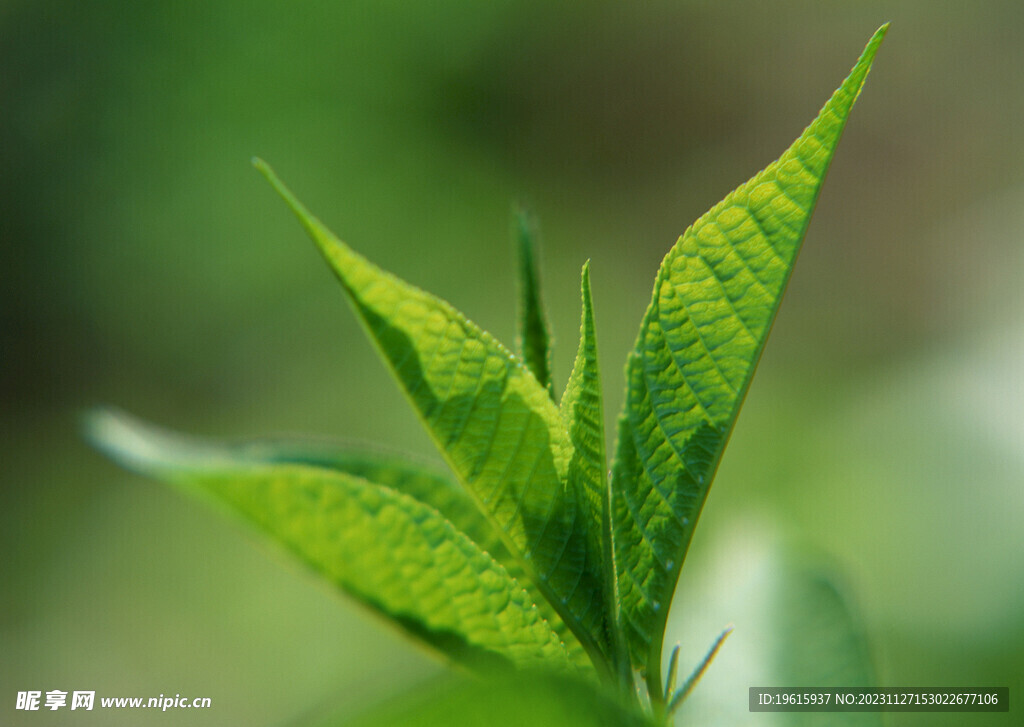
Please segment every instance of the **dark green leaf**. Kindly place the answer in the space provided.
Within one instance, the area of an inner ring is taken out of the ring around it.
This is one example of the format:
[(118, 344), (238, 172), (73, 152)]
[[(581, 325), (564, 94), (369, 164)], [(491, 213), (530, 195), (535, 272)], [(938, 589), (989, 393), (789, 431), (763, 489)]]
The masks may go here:
[(553, 386), (551, 372), (551, 342), (547, 320), (541, 296), (538, 266), (536, 259), (536, 223), (523, 208), (518, 208), (515, 215), (518, 258), (520, 295), (519, 302), (519, 346), (522, 359), (541, 385), (553, 396)]

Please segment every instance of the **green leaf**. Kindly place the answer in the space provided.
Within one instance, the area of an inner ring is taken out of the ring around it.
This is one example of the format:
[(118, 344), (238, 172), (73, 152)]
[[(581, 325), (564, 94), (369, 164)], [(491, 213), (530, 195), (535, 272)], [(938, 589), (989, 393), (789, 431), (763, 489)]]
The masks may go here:
[(519, 346), (522, 360), (541, 384), (553, 398), (553, 387), (551, 373), (551, 343), (547, 319), (541, 298), (538, 267), (535, 257), (536, 224), (525, 210), (519, 207), (515, 214), (520, 288), (519, 311)]
[(358, 477), (407, 495), (436, 510), (471, 540), (501, 564), (529, 594), (542, 616), (559, 636), (573, 662), (582, 667), (590, 667), (590, 661), (578, 640), (530, 580), (524, 574), (518, 560), (511, 556), (498, 533), (466, 491), (449, 477), (402, 455), (347, 451), (341, 447), (324, 442), (291, 440), (262, 440), (229, 445), (205, 442), (200, 443), (192, 439), (192, 449), (202, 446), (207, 455), (239, 462), (274, 464), (303, 464), (334, 470)]
[(623, 623), (635, 667), (646, 672), (653, 692), (660, 692), (661, 649), (665, 623), (679, 571), (714, 473), (758, 361), (843, 127), (886, 31), (886, 25), (874, 35), (854, 69), (798, 140), (775, 162), (725, 198), (684, 233), (662, 263), (634, 350), (628, 358), (626, 403), (619, 421), (618, 443), (613, 470), (613, 518), (615, 553)]
[(602, 524), (605, 499), (607, 495), (603, 413), (601, 389), (590, 286), (588, 262), (583, 268), (581, 285), (582, 305), (580, 342), (572, 371), (560, 404), (560, 412), (574, 448), (569, 467), (570, 481), (577, 483), (577, 491), (584, 493), (583, 509), (588, 522), (587, 533), (591, 540), (590, 547), (595, 552), (604, 553), (603, 533), (607, 530)]
[(437, 510), (490, 555), (507, 567), (509, 562), (514, 562), (498, 533), (482, 514), (466, 491), (449, 477), (425, 465), (414, 462), (405, 455), (372, 453), (367, 451), (351, 451), (325, 442), (292, 440), (266, 440), (229, 445), (210, 443), (204, 445), (212, 452), (217, 452), (224, 457), (247, 462), (305, 464), (350, 474), (408, 495)]
[[(763, 720), (752, 720), (746, 704), (735, 696), (753, 686), (820, 687), (871, 687), (877, 685), (866, 632), (852, 605), (844, 597), (845, 588), (831, 559), (816, 551), (781, 543), (753, 519), (729, 536), (713, 538), (712, 561), (688, 587), (684, 604), (691, 615), (686, 625), (693, 647), (680, 665), (687, 669), (701, 657), (702, 648), (719, 625), (717, 614), (726, 614), (736, 622), (735, 630), (691, 695), (680, 705), (678, 723), (715, 727), (760, 723), (792, 727), (822, 727), (840, 725), (881, 727), (881, 713), (852, 713), (840, 715), (817, 712), (759, 715)], [(680, 622), (677, 611), (672, 621)]]
[(211, 499), (259, 528), (347, 594), (456, 661), (481, 669), (512, 666), (571, 668), (570, 656), (521, 585), (497, 562), (435, 510), (405, 494), (340, 471), (300, 464), (259, 462), (226, 456), (222, 451), (152, 429), (123, 415), (102, 411), (92, 416), (88, 430), (93, 441), (123, 465)]
[[(873, 687), (877, 684), (865, 630), (836, 585), (831, 568), (816, 559), (790, 552), (786, 555), (787, 561), (772, 570), (773, 587), (764, 594), (765, 631), (772, 635), (762, 641), (762, 656), (773, 673), (774, 684), (796, 687), (838, 688), (849, 687)], [(783, 721), (786, 727), (826, 727), (835, 723), (826, 712), (787, 713)], [(845, 714), (843, 724), (852, 727), (881, 727), (883, 721), (880, 712)]]
[(675, 689), (676, 672), (679, 646), (674, 647), (670, 660), (670, 672), (666, 681), (665, 696), (668, 701), (667, 710), (668, 715), (673, 714), (692, 691), (711, 663), (727, 637), (732, 633), (734, 626), (729, 626), (719, 635), (706, 654), (704, 658), (678, 690)]
[(612, 551), (609, 511), (609, 492), (606, 472), (604, 416), (588, 261), (583, 267), (581, 277), (581, 315), (580, 340), (573, 368), (560, 404), (560, 412), (575, 449), (569, 467), (569, 479), (583, 496), (584, 512), (588, 522), (589, 548), (601, 554), (606, 622), (609, 626), (609, 640), (614, 662), (628, 683), (632, 678), (617, 622), (615, 570), (610, 555)]
[(379, 269), (345, 245), (312, 216), (261, 160), (254, 162), (296, 214), (340, 280), (351, 305), (449, 465), (502, 536), (507, 547), (583, 645), (596, 665), (604, 666), (605, 633), (599, 554), (589, 550), (588, 521), (581, 514), (583, 496), (567, 478), (574, 449), (555, 405), (531, 372), (491, 335), (476, 326), (446, 302), (420, 290)]
[(780, 566), (772, 575), (776, 582), (771, 594), (774, 599), (766, 611), (772, 619), (772, 627), (778, 630), (778, 636), (773, 640), (776, 677), (785, 685), (830, 687), (849, 686), (875, 686), (875, 677), (865, 632), (837, 587), (833, 570), (824, 561), (796, 553), (789, 553), (785, 571)]
[(595, 684), (584, 682), (566, 675), (520, 672), (499, 681), (437, 680), (400, 699), (393, 700), (354, 722), (339, 718), (330, 718), (316, 723), (318, 727), (331, 727), (343, 724), (358, 727), (414, 726), (419, 727), (482, 726), (497, 727), (656, 727), (657, 723), (638, 710), (617, 699), (615, 695)]

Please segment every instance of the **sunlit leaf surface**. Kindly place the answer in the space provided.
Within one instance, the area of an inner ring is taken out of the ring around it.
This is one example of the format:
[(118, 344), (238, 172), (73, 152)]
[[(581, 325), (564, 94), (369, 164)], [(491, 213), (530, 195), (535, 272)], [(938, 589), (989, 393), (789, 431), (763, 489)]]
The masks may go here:
[(450, 466), (504, 538), (507, 545), (584, 646), (596, 659), (603, 659), (605, 635), (599, 553), (589, 550), (588, 520), (581, 513), (581, 494), (567, 477), (574, 449), (554, 402), (532, 373), (499, 342), (456, 311), (451, 305), (394, 277), (351, 250), (305, 209), (264, 162), (255, 163), (291, 207), (336, 274), (355, 312)]
[(613, 472), (613, 508), (615, 552), (623, 623), (635, 665), (659, 680), (664, 625), (678, 574), (715, 470), (756, 367), (841, 133), (887, 28), (883, 27), (873, 36), (855, 67), (813, 122), (778, 160), (727, 196), (686, 231), (663, 261), (655, 282), (653, 296), (627, 364), (627, 398), (619, 422), (618, 443)]
[(203, 444), (210, 455), (242, 462), (304, 464), (336, 470), (403, 493), (438, 511), (458, 529), (503, 566), (530, 595), (544, 619), (558, 633), (573, 661), (581, 666), (589, 666), (590, 662), (579, 641), (529, 579), (525, 577), (518, 560), (511, 556), (493, 525), (481, 512), (464, 488), (447, 476), (428, 466), (399, 455), (355, 451), (320, 441), (282, 440), (263, 440), (230, 445), (207, 443)]
[(607, 491), (606, 481), (603, 409), (592, 301), (591, 296), (588, 264), (583, 267), (581, 287), (582, 307), (580, 341), (573, 369), (560, 404), (560, 410), (574, 448), (573, 456), (569, 467), (569, 479), (577, 484), (577, 491), (584, 493), (583, 510), (588, 520), (587, 531), (592, 540), (590, 546), (595, 552), (604, 553), (602, 514)]
[(223, 452), (158, 432), (122, 415), (102, 411), (93, 416), (89, 430), (94, 441), (122, 464), (210, 499), (258, 527), (339, 589), (456, 661), (482, 670), (521, 665), (572, 668), (570, 655), (521, 585), (498, 563), (434, 509), (395, 490), (337, 470), (292, 463), (262, 463), (224, 456)]

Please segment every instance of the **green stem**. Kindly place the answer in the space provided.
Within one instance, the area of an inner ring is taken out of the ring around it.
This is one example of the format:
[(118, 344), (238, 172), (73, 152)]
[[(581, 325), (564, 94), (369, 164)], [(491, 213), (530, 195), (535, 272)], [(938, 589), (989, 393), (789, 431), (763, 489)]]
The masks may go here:
[(660, 669), (656, 671), (649, 668), (645, 677), (645, 681), (650, 701), (652, 717), (660, 724), (667, 724), (668, 714), (666, 708), (666, 697), (662, 691), (662, 687), (660, 683)]

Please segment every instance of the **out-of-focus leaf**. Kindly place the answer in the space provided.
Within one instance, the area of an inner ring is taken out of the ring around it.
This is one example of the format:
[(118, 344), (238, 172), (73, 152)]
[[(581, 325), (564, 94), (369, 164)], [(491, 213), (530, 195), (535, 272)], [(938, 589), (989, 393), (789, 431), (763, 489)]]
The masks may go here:
[(256, 160), (256, 165), (292, 209), (337, 276), (358, 317), (451, 468), (501, 534), (507, 546), (597, 664), (605, 663), (605, 631), (599, 553), (589, 551), (588, 520), (581, 515), (581, 494), (567, 478), (573, 447), (554, 402), (532, 373), (501, 344), (445, 302), (406, 283), (372, 264), (339, 240), (295, 198), (264, 162)]
[(520, 584), (498, 563), (435, 510), (409, 496), (344, 472), (300, 464), (248, 462), (155, 430), (125, 416), (105, 411), (93, 414), (88, 429), (93, 441), (125, 466), (176, 485), (211, 500), (253, 524), (347, 594), (456, 661), (482, 670), (506, 667), (572, 667), (568, 652)]
[(541, 385), (553, 396), (553, 385), (551, 373), (551, 339), (546, 315), (541, 296), (538, 266), (536, 259), (536, 225), (524, 208), (518, 208), (515, 214), (520, 292), (519, 307), (519, 345), (522, 359)]
[[(439, 727), (484, 725), (491, 727), (653, 727), (654, 723), (641, 713), (622, 704), (612, 694), (602, 690), (597, 685), (558, 675), (520, 673), (498, 682), (482, 683), (463, 681), (434, 684), (392, 704), (386, 705), (354, 723), (355, 727), (378, 727), (415, 725), (419, 727)], [(342, 724), (332, 719), (317, 723), (317, 727)]]
[[(766, 542), (770, 537), (753, 526), (731, 542), (719, 542), (706, 582), (692, 583), (695, 592), (686, 605), (700, 604), (697, 614), (704, 620), (699, 631), (712, 634), (719, 618), (733, 620), (736, 628), (691, 696), (683, 702), (678, 714), (678, 724), (698, 724), (708, 727), (769, 724), (787, 727), (824, 727), (837, 724), (861, 727), (878, 727), (881, 723), (881, 713), (828, 713), (822, 712), (750, 713), (744, 698), (750, 686), (795, 687), (871, 687), (877, 685), (864, 628), (837, 586), (834, 567), (817, 556)], [(692, 643), (685, 661), (690, 663), (699, 658), (704, 644)]]
[(648, 673), (648, 683), (659, 687), (664, 626), (678, 575), (716, 468), (759, 359), (841, 133), (888, 26), (874, 34), (859, 61), (810, 126), (779, 159), (730, 194), (689, 228), (667, 255), (657, 275), (651, 303), (643, 320), (636, 345), (627, 362), (627, 396), (620, 420), (612, 483), (614, 542), (622, 620), (635, 667)]
[(731, 634), (733, 627), (729, 625), (715, 640), (703, 659), (691, 673), (681, 687), (675, 689), (676, 672), (679, 649), (678, 645), (674, 648), (670, 658), (670, 669), (664, 693), (667, 701), (667, 711), (669, 715), (673, 714), (693, 690), (714, 659), (727, 637)]

